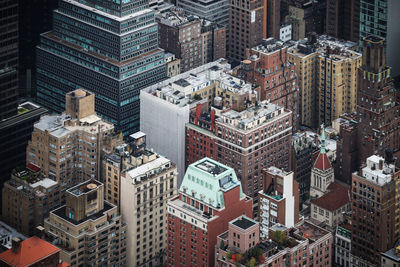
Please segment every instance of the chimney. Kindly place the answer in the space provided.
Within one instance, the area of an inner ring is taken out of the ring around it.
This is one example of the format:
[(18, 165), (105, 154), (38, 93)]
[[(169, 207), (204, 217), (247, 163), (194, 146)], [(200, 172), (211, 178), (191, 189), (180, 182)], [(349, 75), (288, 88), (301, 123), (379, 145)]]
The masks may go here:
[(215, 109), (211, 110), (211, 131), (214, 132), (215, 126), (215, 110), (213, 110)]
[(383, 168), (383, 160), (379, 160), (379, 170), (382, 170)]
[(36, 236), (41, 239), (44, 239), (45, 237), (45, 229), (44, 227), (39, 225), (39, 226), (36, 227)]
[(19, 238), (15, 237), (12, 240), (12, 249), (11, 247), (12, 252), (16, 254), (17, 253), (18, 253), (20, 249), (20, 245), (21, 241)]

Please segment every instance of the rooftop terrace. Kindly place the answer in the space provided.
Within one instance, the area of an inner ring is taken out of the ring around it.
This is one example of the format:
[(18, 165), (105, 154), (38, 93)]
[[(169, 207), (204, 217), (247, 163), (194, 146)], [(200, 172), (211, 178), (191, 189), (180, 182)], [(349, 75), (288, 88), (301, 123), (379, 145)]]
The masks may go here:
[(234, 225), (244, 230), (246, 230), (251, 227), (257, 224), (257, 222), (245, 216), (240, 216), (242, 217), (237, 218), (230, 222), (230, 224)]
[(82, 183), (78, 185), (67, 190), (67, 192), (68, 192), (75, 196), (78, 196), (89, 193), (96, 190), (99, 186), (103, 185), (103, 184), (95, 180), (89, 180), (87, 181)]

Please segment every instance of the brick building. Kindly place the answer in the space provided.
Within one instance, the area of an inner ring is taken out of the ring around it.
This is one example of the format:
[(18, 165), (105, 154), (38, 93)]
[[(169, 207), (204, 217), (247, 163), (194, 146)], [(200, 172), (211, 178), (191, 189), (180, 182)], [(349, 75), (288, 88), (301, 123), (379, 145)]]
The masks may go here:
[(202, 56), (201, 55), (202, 61), (202, 65), (211, 62), (215, 61), (221, 58), (226, 58), (226, 35), (227, 35), (225, 26), (220, 25), (215, 22), (207, 21), (209, 20), (202, 19), (201, 22)]
[(391, 68), (386, 65), (385, 50), (385, 40), (379, 37), (371, 36), (364, 38), (363, 45), (362, 65), (358, 70), (357, 100), (358, 134), (358, 142), (360, 162), (365, 162), (366, 158), (375, 154), (383, 156), (386, 149), (391, 149), (400, 161), (400, 105), (398, 96), (399, 92), (393, 87), (393, 82), (391, 74)]
[(61, 204), (61, 197), (59, 184), (51, 179), (44, 177), (39, 167), (29, 163), (25, 169), (15, 169), (11, 175), (11, 179), (5, 182), (2, 192), (2, 220), (23, 234), (30, 236), (35, 234), (35, 228), (40, 225), (42, 225), (44, 220), (50, 211)]
[[(227, 56), (231, 61), (238, 62), (246, 58), (246, 50), (259, 44), (264, 36), (264, 15), (265, 1), (251, 0), (238, 0), (240, 1), (229, 0), (229, 40), (227, 48)], [(279, 37), (279, 22), (278, 24), (278, 39)]]
[(338, 38), (355, 42), (358, 42), (359, 38), (360, 16), (360, 0), (326, 0), (326, 34)]
[(275, 167), (270, 167), (267, 169), (263, 169), (263, 190), (259, 191), (259, 196), (258, 217), (261, 224), (260, 227), (260, 235), (262, 239), (270, 238), (270, 227), (276, 224), (283, 225), (288, 228), (292, 227), (299, 222), (299, 186), (297, 182), (294, 178), (293, 172), (285, 172)]
[(217, 236), (227, 230), (229, 222), (241, 215), (252, 216), (252, 200), (243, 193), (242, 188), (234, 170), (231, 168), (208, 158), (205, 158), (189, 166), (179, 190), (179, 196), (169, 201), (168, 202), (168, 248), (167, 252), (168, 258), (167, 265), (171, 267), (186, 266), (208, 266), (213, 267), (215, 263), (215, 253), (217, 242)]
[(297, 76), (295, 70), (295, 65), (288, 61), (287, 46), (273, 38), (269, 38), (262, 41), (260, 45), (254, 46), (250, 49), (247, 55), (247, 59), (242, 61), (239, 73), (240, 76), (247, 81), (258, 86), (256, 89), (257, 90), (261, 101), (268, 100), (272, 103), (279, 105), (293, 112), (293, 127), (295, 131), (298, 127), (299, 107), (299, 91), (297, 83)]
[[(261, 171), (264, 167), (274, 166), (289, 171), (289, 165), (292, 129), (291, 120), (292, 113), (284, 108), (264, 101), (253, 107), (248, 108), (240, 112), (233, 110), (227, 110), (220, 112), (218, 116), (214, 116), (212, 111), (210, 115), (202, 113), (199, 109), (194, 115), (192, 112), (192, 119), (190, 123), (186, 124), (186, 151), (185, 156), (187, 166), (206, 155), (214, 158), (214, 159), (235, 169), (238, 177), (242, 184), (243, 191), (253, 198), (256, 206), (258, 196), (258, 192), (262, 187), (263, 181)], [(255, 208), (254, 212), (256, 215), (257, 211)]]
[(355, 259), (354, 266), (363, 266), (357, 262), (368, 262), (368, 264), (380, 264), (380, 253), (386, 251), (394, 246), (399, 236), (396, 232), (396, 227), (398, 230), (398, 222), (396, 222), (399, 212), (398, 206), (396, 205), (399, 196), (398, 181), (400, 178), (400, 171), (396, 169), (394, 164), (387, 163), (383, 158), (376, 155), (372, 155), (366, 159), (366, 164), (362, 166), (358, 172), (353, 173), (352, 184), (352, 199), (351, 203), (352, 215), (352, 221), (351, 250)]

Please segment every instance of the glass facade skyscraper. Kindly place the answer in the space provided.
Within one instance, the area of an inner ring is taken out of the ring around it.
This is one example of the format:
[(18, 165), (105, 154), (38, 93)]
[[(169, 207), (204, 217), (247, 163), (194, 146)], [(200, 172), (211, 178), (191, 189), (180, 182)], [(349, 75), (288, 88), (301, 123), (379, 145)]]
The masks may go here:
[(155, 20), (154, 11), (148, 7), (148, 0), (60, 0), (58, 9), (53, 12), (53, 30), (42, 34), (40, 44), (37, 48), (37, 101), (51, 110), (59, 113), (65, 110), (65, 94), (80, 87), (95, 93), (96, 97), (96, 111), (107, 120), (113, 123), (125, 135), (135, 132), (139, 129), (139, 118), (140, 114), (139, 99), (140, 89), (164, 79), (166, 75), (166, 66), (164, 62), (164, 51), (158, 47), (158, 26)]

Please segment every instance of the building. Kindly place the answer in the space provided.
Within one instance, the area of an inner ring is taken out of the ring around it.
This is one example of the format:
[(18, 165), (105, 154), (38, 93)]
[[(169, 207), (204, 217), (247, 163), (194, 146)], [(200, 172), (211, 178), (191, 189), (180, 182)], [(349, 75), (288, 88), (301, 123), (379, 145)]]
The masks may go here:
[(39, 167), (29, 163), (25, 169), (15, 169), (10, 180), (6, 181), (2, 190), (2, 220), (20, 232), (28, 236), (34, 235), (37, 226), (42, 225), (44, 220), (50, 211), (61, 204), (60, 188), (57, 182), (43, 176)]
[(254, 106), (246, 109), (240, 112), (230, 109), (224, 111), (215, 116), (211, 114), (203, 114), (200, 109), (191, 122), (186, 125), (186, 164), (188, 165), (201, 158), (207, 155), (214, 155), (214, 159), (235, 169), (238, 178), (241, 182), (243, 191), (254, 199), (254, 214), (257, 214), (258, 193), (262, 186), (263, 181), (262, 174), (262, 169), (270, 166), (274, 166), (289, 172), (289, 164), (292, 129), (291, 120), (292, 113), (284, 108), (280, 106), (263, 101)]
[(290, 24), (282, 24), (280, 28), (279, 40), (286, 42), (292, 40), (292, 25)]
[(215, 61), (221, 58), (226, 58), (226, 27), (215, 22), (207, 21), (209, 20), (202, 19), (201, 29), (202, 47), (202, 65), (211, 62)]
[[(120, 206), (123, 221), (127, 226), (127, 266), (152, 266), (163, 265), (165, 258), (165, 254), (167, 250), (167, 204), (168, 200), (176, 197), (177, 193), (177, 169), (176, 165), (166, 158), (159, 155), (149, 149), (145, 149), (131, 158), (131, 163), (135, 162), (135, 166), (128, 168), (121, 174), (119, 190), (121, 199)], [(139, 137), (135, 141), (135, 143), (142, 143)]]
[[(383, 158), (376, 155), (372, 155), (366, 159), (366, 164), (362, 166), (358, 172), (353, 173), (352, 186), (352, 225), (351, 248), (352, 254), (356, 259), (354, 262), (355, 266), (361, 266), (358, 262), (357, 258), (364, 262), (371, 264), (379, 264), (381, 260), (380, 252), (384, 252), (395, 245), (396, 239), (395, 218), (398, 213), (395, 201), (397, 192), (394, 181), (399, 179), (400, 173), (393, 164), (386, 163)], [(374, 205), (368, 204), (373, 202)]]
[[(150, 9), (148, 0), (132, 4), (132, 1), (121, 1), (117, 4), (113, 4), (109, 1), (88, 0), (67, 0), (59, 2), (59, 7), (53, 12), (53, 30), (41, 35), (41, 42), (37, 48), (37, 68), (36, 72), (37, 82), (37, 102), (54, 112), (63, 113), (65, 106), (65, 94), (82, 87), (96, 94), (96, 111), (104, 118), (111, 122), (125, 136), (139, 130), (139, 99), (140, 89), (166, 78), (166, 67), (163, 50), (158, 47), (158, 27), (155, 19), (154, 10)], [(115, 48), (112, 44), (118, 44)]]
[(9, 179), (13, 169), (19, 166), (25, 166), (26, 158), (26, 148), (31, 137), (35, 122), (39, 120), (41, 116), (48, 112), (46, 109), (38, 105), (28, 101), (18, 104), (17, 114), (0, 121), (0, 186), (2, 187), (4, 182)]
[(228, 29), (229, 23), (229, 2), (224, 0), (211, 1), (203, 0), (198, 1), (194, 2), (190, 0), (174, 0), (178, 8), (182, 8), (185, 12), (191, 15), (196, 16), (202, 19), (209, 21), (214, 22)]
[(340, 39), (348, 40), (353, 42), (357, 42), (359, 38), (360, 28), (360, 0), (327, 0), (326, 7), (326, 34)]
[[(247, 266), (285, 266), (294, 267), (300, 264), (303, 266), (333, 266), (331, 261), (333, 238), (331, 233), (307, 221), (301, 221), (292, 228), (288, 228), (278, 225), (271, 227), (271, 235), (273, 237), (269, 240), (263, 240), (255, 244), (244, 241), (249, 245), (244, 253), (236, 246), (232, 244), (235, 239), (234, 233), (236, 233), (236, 229), (229, 228), (229, 230), (218, 236), (219, 245), (217, 245), (216, 262), (216, 266), (238, 266), (242, 267)], [(243, 226), (249, 229), (259, 228), (260, 226), (249, 220)]]
[(294, 133), (292, 137), (291, 157), (290, 164), (291, 169), (294, 173), (294, 177), (297, 182), (299, 186), (300, 209), (302, 209), (303, 203), (309, 199), (310, 190), (311, 170), (313, 166), (312, 156), (317, 148), (313, 142), (312, 138), (306, 135), (306, 133)]
[(397, 127), (400, 122), (400, 103), (399, 92), (394, 89), (392, 81), (392, 69), (386, 64), (385, 51), (385, 40), (374, 36), (369, 36), (364, 39), (363, 48), (362, 66), (358, 69), (357, 100), (358, 141), (358, 145), (360, 162), (365, 162), (366, 158), (374, 154), (382, 156), (385, 155), (385, 150), (390, 149), (400, 160), (400, 129)]
[(127, 226), (122, 222), (122, 218), (117, 211), (117, 207), (104, 200), (104, 185), (96, 180), (89, 180), (71, 188), (66, 191), (66, 204), (50, 212), (49, 218), (45, 219), (44, 226), (46, 234), (51, 241), (60, 249), (60, 258), (72, 267), (81, 265), (88, 266), (126, 266), (126, 234)]
[(295, 131), (297, 130), (299, 121), (299, 96), (297, 80), (297, 76), (295, 72), (295, 65), (288, 61), (287, 45), (283, 44), (282, 42), (272, 38), (264, 39), (260, 45), (251, 48), (247, 57), (248, 59), (242, 61), (239, 73), (240, 76), (247, 81), (253, 84), (258, 85), (257, 90), (261, 100), (268, 100), (272, 103), (279, 105), (293, 112), (293, 122), (292, 124)]
[(360, 0), (360, 20), (359, 41), (360, 47), (363, 51), (364, 43), (364, 38), (372, 35), (386, 40), (385, 44), (384, 44), (386, 52), (386, 61), (388, 65), (392, 67), (392, 75), (396, 76), (400, 74), (400, 64), (396, 59), (400, 57), (400, 53), (396, 47), (400, 40), (400, 30), (398, 26), (400, 21), (396, 11), (400, 9), (400, 2), (395, 0), (378, 0), (374, 1)]
[(180, 66), (181, 60), (171, 53), (165, 53), (165, 61), (167, 65), (167, 77), (171, 78), (172, 77), (180, 74)]
[(359, 167), (358, 139), (358, 124), (356, 118), (353, 114), (344, 114), (332, 123), (333, 125), (337, 122), (339, 130), (336, 140), (337, 142), (337, 153), (336, 162), (334, 167), (335, 175), (336, 179), (341, 181), (349, 185), (351, 184), (352, 173), (356, 171)]
[(351, 225), (347, 224), (343, 224), (337, 226), (335, 234), (335, 258), (334, 262), (335, 266), (339, 266), (342, 267), (351, 266)]
[(18, 37), (18, 2), (11, 0), (5, 0), (0, 8), (0, 40), (2, 40), (0, 47), (0, 121), (9, 117), (17, 114), (18, 82), (18, 44), (19, 46)]
[(345, 41), (341, 41), (337, 39), (323, 35), (318, 37), (310, 34), (308, 38), (300, 41), (294, 46), (288, 49), (288, 61), (295, 64), (295, 69), (298, 79), (298, 84), (300, 91), (299, 107), (300, 119), (301, 124), (314, 128), (323, 123), (329, 125), (334, 120), (344, 113), (351, 113), (356, 109), (357, 101), (357, 69), (361, 64), (361, 54), (355, 52), (356, 43)]
[(114, 132), (114, 126), (98, 117), (95, 112), (95, 98), (94, 94), (84, 90), (79, 89), (66, 94), (66, 106), (65, 113), (58, 115), (46, 115), (41, 117), (39, 122), (35, 123), (33, 132), (27, 148), (27, 164), (30, 163), (40, 167), (46, 177), (58, 182), (63, 192), (70, 187), (86, 180), (100, 177), (102, 155), (106, 153), (107, 145), (109, 139), (113, 138)]
[(3, 266), (17, 267), (28, 266), (38, 266), (61, 267), (66, 267), (71, 266), (64, 262), (60, 262), (60, 249), (42, 239), (37, 236), (33, 236), (23, 241), (16, 237), (12, 241), (12, 247), (8, 250), (0, 254), (0, 265)]
[[(196, 103), (201, 100), (210, 103), (214, 100), (215, 92), (215, 81), (209, 77), (219, 77), (223, 72), (232, 70), (225, 60), (221, 59), (214, 62), (204, 65), (192, 70), (173, 77), (169, 79), (144, 89), (140, 92), (141, 110), (140, 114), (141, 126), (141, 131), (147, 134), (147, 142), (148, 146), (177, 164), (178, 172), (178, 187), (183, 179), (185, 171), (185, 125), (189, 120), (190, 109), (196, 106)], [(165, 139), (167, 135), (169, 138), (167, 143)]]
[(2, 221), (0, 221), (0, 253), (12, 248), (12, 239), (17, 238), (20, 240), (24, 240), (28, 238), (17, 231), (17, 230), (11, 227)]
[(288, 228), (292, 227), (299, 222), (299, 188), (298, 184), (294, 178), (293, 172), (285, 172), (275, 167), (270, 167), (267, 169), (263, 169), (263, 190), (260, 190), (258, 194), (259, 198), (258, 215), (260, 223), (260, 236), (262, 239), (266, 239), (270, 238), (270, 227), (276, 224), (282, 225)]
[(168, 233), (167, 266), (187, 266), (191, 265), (200, 266), (208, 266), (213, 267), (215, 263), (215, 253), (217, 242), (217, 236), (228, 229), (229, 222), (238, 217), (244, 215), (251, 217), (252, 213), (252, 200), (243, 193), (240, 182), (236, 176), (235, 171), (231, 168), (208, 158), (205, 158), (189, 166), (179, 190), (179, 196), (168, 201)]
[(36, 79), (36, 55), (31, 51), (34, 51), (36, 46), (40, 43), (40, 34), (51, 30), (52, 26), (52, 11), (58, 7), (58, 1), (50, 0), (36, 0), (32, 1), (26, 1), (18, 5), (18, 17), (19, 53), (19, 74), (18, 72), (19, 80), (19, 96), (33, 98), (36, 96), (36, 87), (35, 83)]
[[(229, 19), (228, 34), (229, 36), (227, 48), (227, 56), (231, 61), (238, 62), (246, 58), (246, 49), (249, 49), (260, 44), (264, 35), (264, 15), (265, 1), (249, 0), (241, 0), (239, 1), (229, 0)], [(278, 25), (278, 39), (279, 37), (279, 23)]]
[(201, 23), (200, 19), (190, 16), (184, 15), (183, 9), (171, 8), (173, 9), (158, 13), (156, 17), (158, 22), (159, 46), (165, 50), (172, 53), (181, 60), (180, 65), (180, 72), (182, 73), (202, 65), (202, 48), (201, 27)]
[(277, 39), (279, 38), (279, 33), (281, 21), (281, 0), (265, 0), (264, 3), (266, 3), (265, 9), (267, 10), (266, 15), (266, 25), (263, 26), (268, 30), (266, 30), (267, 36), (263, 36), (264, 38), (269, 37), (271, 37)]
[(304, 18), (305, 16), (305, 10), (301, 8), (294, 6), (289, 6), (289, 10), (288, 8), (289, 14), (286, 16), (285, 21), (286, 23), (292, 25), (292, 40), (297, 40), (295, 41), (302, 39), (306, 37), (306, 23)]
[[(396, 246), (385, 252), (381, 253), (381, 267), (396, 267), (400, 266), (400, 247), (398, 246)], [(397, 244), (399, 243), (398, 241)]]

